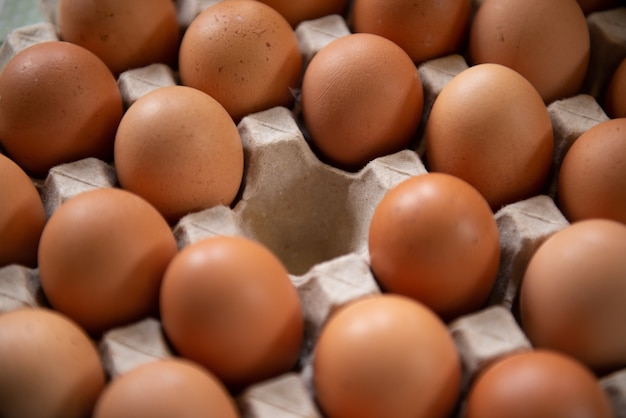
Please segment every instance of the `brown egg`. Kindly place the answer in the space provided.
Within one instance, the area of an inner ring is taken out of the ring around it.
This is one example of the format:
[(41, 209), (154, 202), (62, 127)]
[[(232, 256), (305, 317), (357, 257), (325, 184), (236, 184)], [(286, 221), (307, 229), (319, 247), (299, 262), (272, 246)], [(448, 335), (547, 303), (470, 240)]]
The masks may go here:
[(390, 0), (355, 0), (352, 7), (352, 18), (355, 32), (364, 32), (377, 34), (385, 37), (393, 41), (403, 48), (415, 62), (419, 63), (431, 59), (458, 52), (463, 45), (470, 18), (471, 4), (470, 0), (420, 1)]
[(41, 234), (46, 221), (46, 215), (42, 201), (32, 181), (20, 167), (4, 155), (0, 154), (0, 210), (0, 267), (12, 264), (21, 264), (30, 267), (35, 267), (37, 263), (37, 252)]
[(283, 15), (294, 28), (303, 21), (316, 19), (327, 15), (336, 14), (344, 14), (349, 0), (301, 0), (297, 1), (289, 0), (258, 0), (273, 8)]
[(473, 20), (470, 32), (470, 51), (471, 60), (474, 64), (491, 62), (505, 65), (517, 71), (529, 80), (539, 92), (546, 103), (577, 94), (582, 86), (589, 62), (590, 42), (589, 31), (583, 11), (575, 0), (485, 0), (479, 8)]
[(61, 39), (80, 45), (96, 54), (116, 75), (128, 69), (145, 66), (154, 63), (164, 63), (170, 65), (175, 65), (177, 58), (180, 34), (175, 3), (171, 0), (149, 0), (137, 1), (115, 0), (58, 0), (58, 28)]
[(402, 150), (407, 147), (419, 124), (423, 107), (423, 90), (418, 71), (410, 58), (398, 45), (383, 37), (371, 34), (352, 34), (335, 40), (318, 52), (308, 66), (304, 76), (302, 88), (302, 110), (304, 121), (316, 149), (322, 159), (338, 167), (350, 170), (358, 170), (374, 158)]
[(237, 389), (291, 370), (298, 358), (303, 340), (303, 319), (299, 297), (284, 267), (275, 255), (262, 245), (246, 238), (219, 236), (201, 240), (186, 247), (173, 259), (165, 275), (161, 291), (161, 315), (164, 331), (174, 347), (180, 355), (202, 364), (230, 387)]
[(246, 0), (231, 0), (219, 2), (209, 7), (193, 20), (182, 40), (179, 56), (179, 65), (182, 84), (200, 89), (218, 100), (236, 121), (249, 114), (277, 106), (289, 106), (293, 101), (292, 89), (299, 86), (302, 68), (302, 58), (297, 39), (291, 26), (276, 10), (258, 1)]
[(552, 163), (553, 143), (553, 130), (549, 114), (545, 105), (534, 87), (518, 73), (504, 66), (496, 64), (480, 64), (464, 70), (447, 84), (434, 102), (426, 127), (426, 158), (430, 170), (444, 172), (455, 175), (467, 181), (480, 191), (495, 212), (503, 205), (530, 197), (542, 191)]
[(491, 290), (498, 270), (500, 255), (498, 229), (492, 212), (488, 204), (476, 189), (457, 177), (440, 173), (433, 173), (412, 177), (397, 185), (386, 194), (376, 208), (372, 218), (369, 233), (369, 248), (371, 268), (377, 280), (385, 290), (411, 297), (425, 304), (447, 320), (475, 310), (483, 305)]
[(600, 123), (582, 134), (574, 143), (565, 155), (559, 174), (558, 187), (558, 200), (560, 208), (570, 221), (574, 221), (592, 218), (606, 218), (615, 220), (626, 224), (626, 158), (626, 118), (617, 118)]
[(581, 363), (570, 357), (553, 351), (540, 350), (513, 354), (498, 360), (481, 373), (470, 389), (467, 399), (465, 418), (524, 418), (528, 417), (539, 418), (611, 418), (613, 414), (608, 397), (592, 372)]
[(379, 295), (355, 301), (342, 308), (332, 315), (322, 330), (314, 352), (313, 367), (313, 382), (318, 403), (329, 418), (346, 417), (372, 418), (421, 417), (449, 417), (456, 404), (460, 391), (461, 365), (456, 348), (446, 326), (436, 315), (423, 305), (411, 299), (396, 295)]
[(15, 55), (0, 74), (0, 141), (10, 156), (29, 174), (43, 178), (52, 166), (88, 157), (95, 157), (107, 160), (112, 156), (114, 136), (123, 111), (122, 98), (115, 79), (104, 63), (92, 53), (82, 47), (66, 42), (50, 41), (33, 45)]
[(91, 416), (94, 405), (105, 384), (105, 376), (96, 347), (81, 328), (65, 316), (50, 310), (39, 308), (25, 308), (0, 315), (0, 397), (0, 417), (83, 418)]
[(604, 108), (609, 116), (613, 118), (622, 118), (626, 117), (626, 58), (624, 58), (614, 72), (606, 91), (605, 104)]
[(119, 126), (116, 137), (114, 151), (117, 176), (122, 187), (143, 197), (156, 207), (170, 223), (174, 223), (181, 217), (189, 213), (219, 205), (230, 205), (238, 193), (243, 177), (244, 164), (243, 147), (236, 125), (221, 104), (208, 95), (196, 89), (183, 86), (172, 86), (160, 88), (140, 98), (126, 112)]
[(43, 290), (52, 307), (69, 316), (91, 333), (97, 335), (113, 327), (123, 325), (157, 313), (159, 290), (164, 271), (177, 250), (176, 242), (168, 224), (154, 207), (136, 195), (120, 189), (98, 189), (84, 192), (66, 201), (53, 214), (44, 228), (39, 249), (39, 273)]
[(623, 329), (623, 320), (626, 315), (626, 305), (623, 298), (626, 293), (626, 258), (626, 225), (614, 221), (594, 219), (577, 222), (554, 234), (541, 245), (531, 259), (524, 276), (520, 294), (520, 312), (523, 329), (534, 346), (562, 351), (578, 359), (598, 372), (606, 372), (626, 366), (626, 334)]
[(148, 417), (155, 418), (187, 418), (206, 417), (235, 418), (239, 417), (234, 401), (221, 382), (206, 370), (191, 362), (177, 358), (155, 361), (141, 365), (115, 378), (106, 388), (98, 400), (92, 418)]

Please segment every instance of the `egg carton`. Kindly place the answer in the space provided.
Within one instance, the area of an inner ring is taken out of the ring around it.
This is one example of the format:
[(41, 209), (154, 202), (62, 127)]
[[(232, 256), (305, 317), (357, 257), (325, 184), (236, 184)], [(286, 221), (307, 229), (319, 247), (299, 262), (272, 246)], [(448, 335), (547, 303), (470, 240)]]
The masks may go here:
[[(305, 321), (305, 341), (299, 361), (292, 371), (249, 387), (236, 396), (241, 415), (247, 418), (323, 417), (316, 404), (312, 381), (312, 359), (316, 340), (325, 322), (334, 311), (351, 301), (381, 292), (368, 264), (367, 239), (369, 221), (378, 202), (387, 191), (406, 178), (426, 173), (423, 162), (423, 129), (434, 100), (449, 81), (469, 66), (463, 55), (451, 55), (422, 63), (418, 68), (424, 88), (424, 111), (414, 148), (375, 159), (359, 172), (349, 173), (322, 163), (311, 150), (303, 133), (298, 108), (277, 107), (247, 116), (238, 125), (246, 160), (243, 192), (232, 207), (219, 206), (184, 216), (173, 228), (179, 249), (206, 237), (218, 235), (245, 236), (262, 242), (282, 260), (301, 299)], [(524, 270), (534, 252), (543, 241), (569, 224), (554, 202), (558, 169), (567, 150), (582, 133), (608, 118), (595, 99), (622, 57), (626, 57), (626, 7), (592, 14), (587, 17), (592, 43), (590, 71), (581, 94), (551, 103), (547, 108), (554, 127), (555, 149), (550, 185), (546, 193), (505, 206), (494, 214), (501, 243), (501, 263), (494, 287), (484, 309), (462, 316), (447, 324), (461, 357), (463, 372), (462, 391), (466, 391), (475, 376), (487, 366), (503, 356), (533, 348), (519, 325), (516, 301)], [(111, 378), (145, 363), (174, 356), (157, 318), (146, 319), (108, 331), (97, 342), (105, 370)], [(92, 158), (53, 167), (44, 180), (34, 179), (42, 197), (48, 218), (66, 200), (86, 190), (118, 186), (114, 165)], [(0, 313), (23, 307), (48, 306), (38, 280), (38, 270), (12, 264), (0, 269)], [(176, 72), (165, 65), (156, 64), (124, 72), (118, 82), (126, 108), (148, 91), (178, 83)], [(316, 52), (333, 40), (350, 33), (346, 18), (333, 15), (299, 24), (296, 33), (306, 66)], [(49, 10), (50, 22), (20, 28), (9, 35), (0, 49), (0, 68), (18, 51), (37, 42), (57, 39), (52, 2), (42, 2)], [(625, 369), (598, 378), (612, 402), (616, 417), (626, 417), (626, 373)], [(180, 27), (186, 27), (197, 13), (212, 2), (204, 0), (178, 0)], [(462, 399), (456, 414), (462, 415)]]

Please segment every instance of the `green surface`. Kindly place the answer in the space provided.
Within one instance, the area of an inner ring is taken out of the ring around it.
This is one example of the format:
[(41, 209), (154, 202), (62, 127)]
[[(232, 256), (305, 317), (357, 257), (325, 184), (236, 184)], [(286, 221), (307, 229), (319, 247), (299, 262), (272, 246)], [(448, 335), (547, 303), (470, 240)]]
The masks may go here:
[(47, 21), (46, 17), (40, 9), (39, 4), (39, 0), (0, 0), (0, 39), (5, 39), (6, 35), (12, 30), (19, 27), (41, 22)]

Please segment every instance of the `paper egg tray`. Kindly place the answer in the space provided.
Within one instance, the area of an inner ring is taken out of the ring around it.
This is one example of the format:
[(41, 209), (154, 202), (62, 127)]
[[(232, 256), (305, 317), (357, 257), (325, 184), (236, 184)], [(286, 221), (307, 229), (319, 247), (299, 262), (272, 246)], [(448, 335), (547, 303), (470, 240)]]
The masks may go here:
[[(300, 127), (297, 105), (292, 109), (277, 107), (245, 117), (238, 125), (245, 152), (245, 173), (242, 191), (233, 207), (218, 207), (187, 215), (172, 228), (180, 248), (205, 237), (219, 234), (246, 236), (262, 242), (283, 261), (301, 298), (305, 320), (305, 342), (299, 362), (291, 372), (251, 386), (236, 397), (242, 416), (252, 418), (321, 417), (312, 388), (311, 358), (317, 336), (329, 315), (339, 307), (352, 300), (381, 292), (368, 266), (367, 237), (370, 218), (378, 202), (389, 189), (408, 177), (425, 173), (421, 135), (432, 103), (445, 84), (468, 65), (462, 55), (452, 55), (424, 63), (418, 66), (424, 89), (424, 113), (415, 148), (376, 159), (357, 173), (349, 173), (321, 163), (310, 149)], [(532, 348), (519, 325), (515, 308), (516, 297), (525, 268), (535, 249), (550, 235), (569, 224), (554, 202), (555, 179), (552, 173), (548, 193), (509, 205), (495, 213), (501, 242), (501, 266), (486, 308), (455, 320), (448, 325), (462, 359), (464, 391), (477, 372), (501, 356)], [(582, 94), (552, 103), (548, 107), (555, 133), (554, 174), (574, 140), (593, 125), (608, 119), (595, 98), (626, 52), (626, 7), (590, 14), (587, 19), (592, 39), (590, 71)], [(146, 319), (108, 332), (97, 342), (105, 369), (111, 377), (127, 371), (143, 363), (173, 356), (157, 318)], [(114, 166), (95, 159), (85, 159), (53, 168), (45, 180), (36, 181), (49, 216), (67, 199), (85, 190), (118, 186)], [(0, 269), (0, 312), (27, 306), (45, 305), (36, 270), (13, 265)], [(156, 64), (124, 73), (117, 79), (126, 107), (154, 88), (176, 84), (176, 73), (165, 65)], [(333, 15), (300, 24), (296, 32), (306, 64), (319, 49), (334, 39), (350, 33), (344, 17)], [(0, 69), (18, 51), (33, 43), (57, 39), (52, 12), (51, 21), (14, 30), (0, 48)], [(626, 373), (625, 369), (598, 378), (612, 401), (616, 417), (626, 417)], [(212, 1), (178, 1), (179, 17), (183, 26)], [(52, 11), (50, 1), (43, 6)], [(462, 411), (462, 396), (457, 413)]]

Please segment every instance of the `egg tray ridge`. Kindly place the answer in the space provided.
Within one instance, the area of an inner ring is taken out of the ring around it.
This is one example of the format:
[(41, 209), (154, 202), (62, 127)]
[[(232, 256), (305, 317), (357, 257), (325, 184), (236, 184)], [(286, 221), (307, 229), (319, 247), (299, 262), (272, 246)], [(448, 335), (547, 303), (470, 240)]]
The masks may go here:
[[(322, 417), (313, 399), (311, 358), (316, 339), (326, 319), (344, 303), (381, 292), (369, 268), (367, 249), (367, 229), (373, 210), (386, 191), (409, 176), (427, 173), (422, 161), (424, 141), (419, 140), (432, 103), (445, 84), (468, 65), (461, 55), (453, 55), (426, 62), (418, 67), (424, 87), (425, 106), (416, 147), (374, 160), (358, 173), (348, 173), (320, 162), (310, 148), (299, 126), (298, 110), (278, 107), (244, 117), (238, 126), (243, 143), (246, 163), (242, 191), (233, 207), (217, 207), (185, 216), (173, 228), (179, 248), (212, 235), (240, 235), (259, 240), (278, 255), (287, 267), (301, 299), (305, 318), (305, 341), (299, 363), (293, 371), (250, 387), (236, 397), (243, 417)], [(551, 185), (546, 194), (508, 205), (495, 213), (502, 249), (500, 270), (488, 302), (482, 310), (459, 318), (448, 324), (462, 359), (464, 390), (478, 372), (499, 357), (515, 352), (532, 349), (517, 320), (516, 299), (524, 269), (536, 248), (550, 235), (569, 224), (554, 202), (556, 173), (564, 154), (578, 136), (594, 125), (608, 119), (592, 94), (597, 95), (598, 84), (610, 76), (609, 65), (601, 65), (607, 54), (612, 60), (626, 56), (626, 30), (618, 29), (617, 41), (610, 22), (626, 20), (626, 8), (588, 15), (590, 32), (600, 46), (593, 53), (586, 93), (552, 103), (548, 108), (555, 132), (555, 149)], [(173, 355), (156, 317), (111, 330), (98, 341), (102, 361), (109, 376), (115, 376), (146, 362)], [(103, 187), (118, 187), (114, 166), (95, 159), (86, 159), (54, 167), (44, 181), (36, 181), (49, 216), (67, 199), (83, 191)], [(46, 306), (36, 270), (13, 265), (0, 269), (0, 312), (27, 306)], [(176, 74), (166, 66), (156, 64), (122, 74), (118, 80), (126, 106), (152, 89), (176, 83)], [(334, 38), (349, 33), (345, 20), (338, 15), (302, 23), (296, 31), (306, 63), (325, 44)], [(17, 50), (36, 42), (56, 39), (53, 23), (43, 23), (18, 30), (11, 34), (0, 50), (0, 69)], [(626, 369), (599, 378), (619, 417), (626, 416), (626, 373)], [(187, 2), (188, 22), (201, 5), (198, 0)]]

